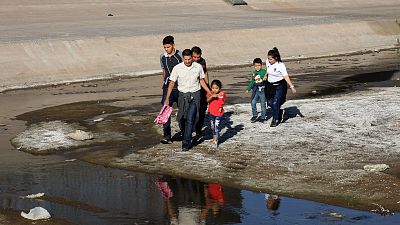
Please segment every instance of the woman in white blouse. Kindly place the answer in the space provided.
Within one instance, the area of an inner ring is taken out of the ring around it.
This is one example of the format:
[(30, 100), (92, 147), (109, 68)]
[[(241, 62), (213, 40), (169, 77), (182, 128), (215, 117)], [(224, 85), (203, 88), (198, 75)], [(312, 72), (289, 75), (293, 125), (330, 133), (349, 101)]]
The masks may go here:
[(268, 80), (266, 93), (267, 97), (267, 101), (272, 110), (272, 116), (271, 127), (275, 127), (281, 122), (283, 115), (283, 110), (280, 109), (281, 105), (285, 102), (288, 85), (292, 92), (292, 93), (296, 93), (296, 89), (292, 83), (287, 72), (285, 64), (282, 62), (280, 54), (277, 48), (275, 47), (268, 52), (268, 58), (266, 62)]

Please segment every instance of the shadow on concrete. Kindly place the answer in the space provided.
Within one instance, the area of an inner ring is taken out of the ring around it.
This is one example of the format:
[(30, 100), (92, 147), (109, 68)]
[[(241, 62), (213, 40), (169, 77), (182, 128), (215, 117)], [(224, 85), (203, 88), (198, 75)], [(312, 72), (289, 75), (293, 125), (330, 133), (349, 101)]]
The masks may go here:
[(297, 117), (297, 116), (304, 117), (304, 116), (296, 106), (290, 106), (292, 107), (288, 107), (284, 109), (283, 120), (282, 118), (282, 123), (286, 122), (286, 121), (291, 119)]

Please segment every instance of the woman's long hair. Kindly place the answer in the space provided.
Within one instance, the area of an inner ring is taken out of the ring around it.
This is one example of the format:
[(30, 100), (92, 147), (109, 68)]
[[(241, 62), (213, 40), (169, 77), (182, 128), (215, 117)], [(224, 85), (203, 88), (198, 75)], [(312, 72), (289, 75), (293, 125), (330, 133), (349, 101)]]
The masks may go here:
[(277, 48), (275, 46), (273, 49), (269, 50), (267, 55), (272, 57), (273, 58), (278, 62), (282, 62), (280, 54)]

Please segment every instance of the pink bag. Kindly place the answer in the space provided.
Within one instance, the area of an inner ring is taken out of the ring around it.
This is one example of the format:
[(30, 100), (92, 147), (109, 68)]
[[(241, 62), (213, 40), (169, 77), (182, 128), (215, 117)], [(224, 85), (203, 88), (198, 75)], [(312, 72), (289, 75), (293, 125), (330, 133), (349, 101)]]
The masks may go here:
[(172, 111), (172, 107), (168, 106), (169, 105), (164, 105), (161, 110), (160, 112), (154, 121), (155, 123), (160, 125), (165, 124), (168, 120), (170, 116)]

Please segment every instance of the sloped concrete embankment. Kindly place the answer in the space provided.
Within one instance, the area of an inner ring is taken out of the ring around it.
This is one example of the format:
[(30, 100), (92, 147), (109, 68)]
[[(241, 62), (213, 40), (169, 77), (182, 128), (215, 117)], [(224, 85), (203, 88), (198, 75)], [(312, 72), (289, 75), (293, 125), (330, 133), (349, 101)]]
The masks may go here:
[[(116, 76), (130, 76), (160, 72), (159, 55), (162, 49), (161, 42), (163, 35), (154, 35), (152, 36), (122, 37), (105, 38), (101, 37), (91, 39), (26, 41), (17, 43), (0, 43), (0, 66), (1, 70), (0, 79), (0, 91), (11, 89), (58, 83), (110, 78)], [(276, 27), (192, 33), (180, 33), (174, 34), (178, 49), (190, 48), (194, 45), (201, 46), (210, 66), (231, 65), (238, 65), (250, 63), (254, 57), (265, 57), (267, 50), (277, 45), (286, 58), (304, 57), (329, 55), (398, 46), (398, 41), (400, 37), (400, 27), (397, 21), (391, 21), (339, 23), (318, 25), (309, 25), (289, 27)]]
[(332, 13), (336, 10), (340, 10), (341, 14), (351, 13), (353, 14), (361, 14), (366, 12), (371, 13), (368, 9), (373, 10), (379, 7), (388, 7), (388, 9), (395, 10), (398, 5), (398, 1), (396, 0), (374, 1), (376, 0), (355, 0), (351, 1), (345, 0), (282, 0), (278, 1), (274, 0), (246, 0), (249, 6), (257, 10), (282, 11), (296, 11), (307, 10), (307, 12), (314, 11), (312, 12), (325, 13)]

